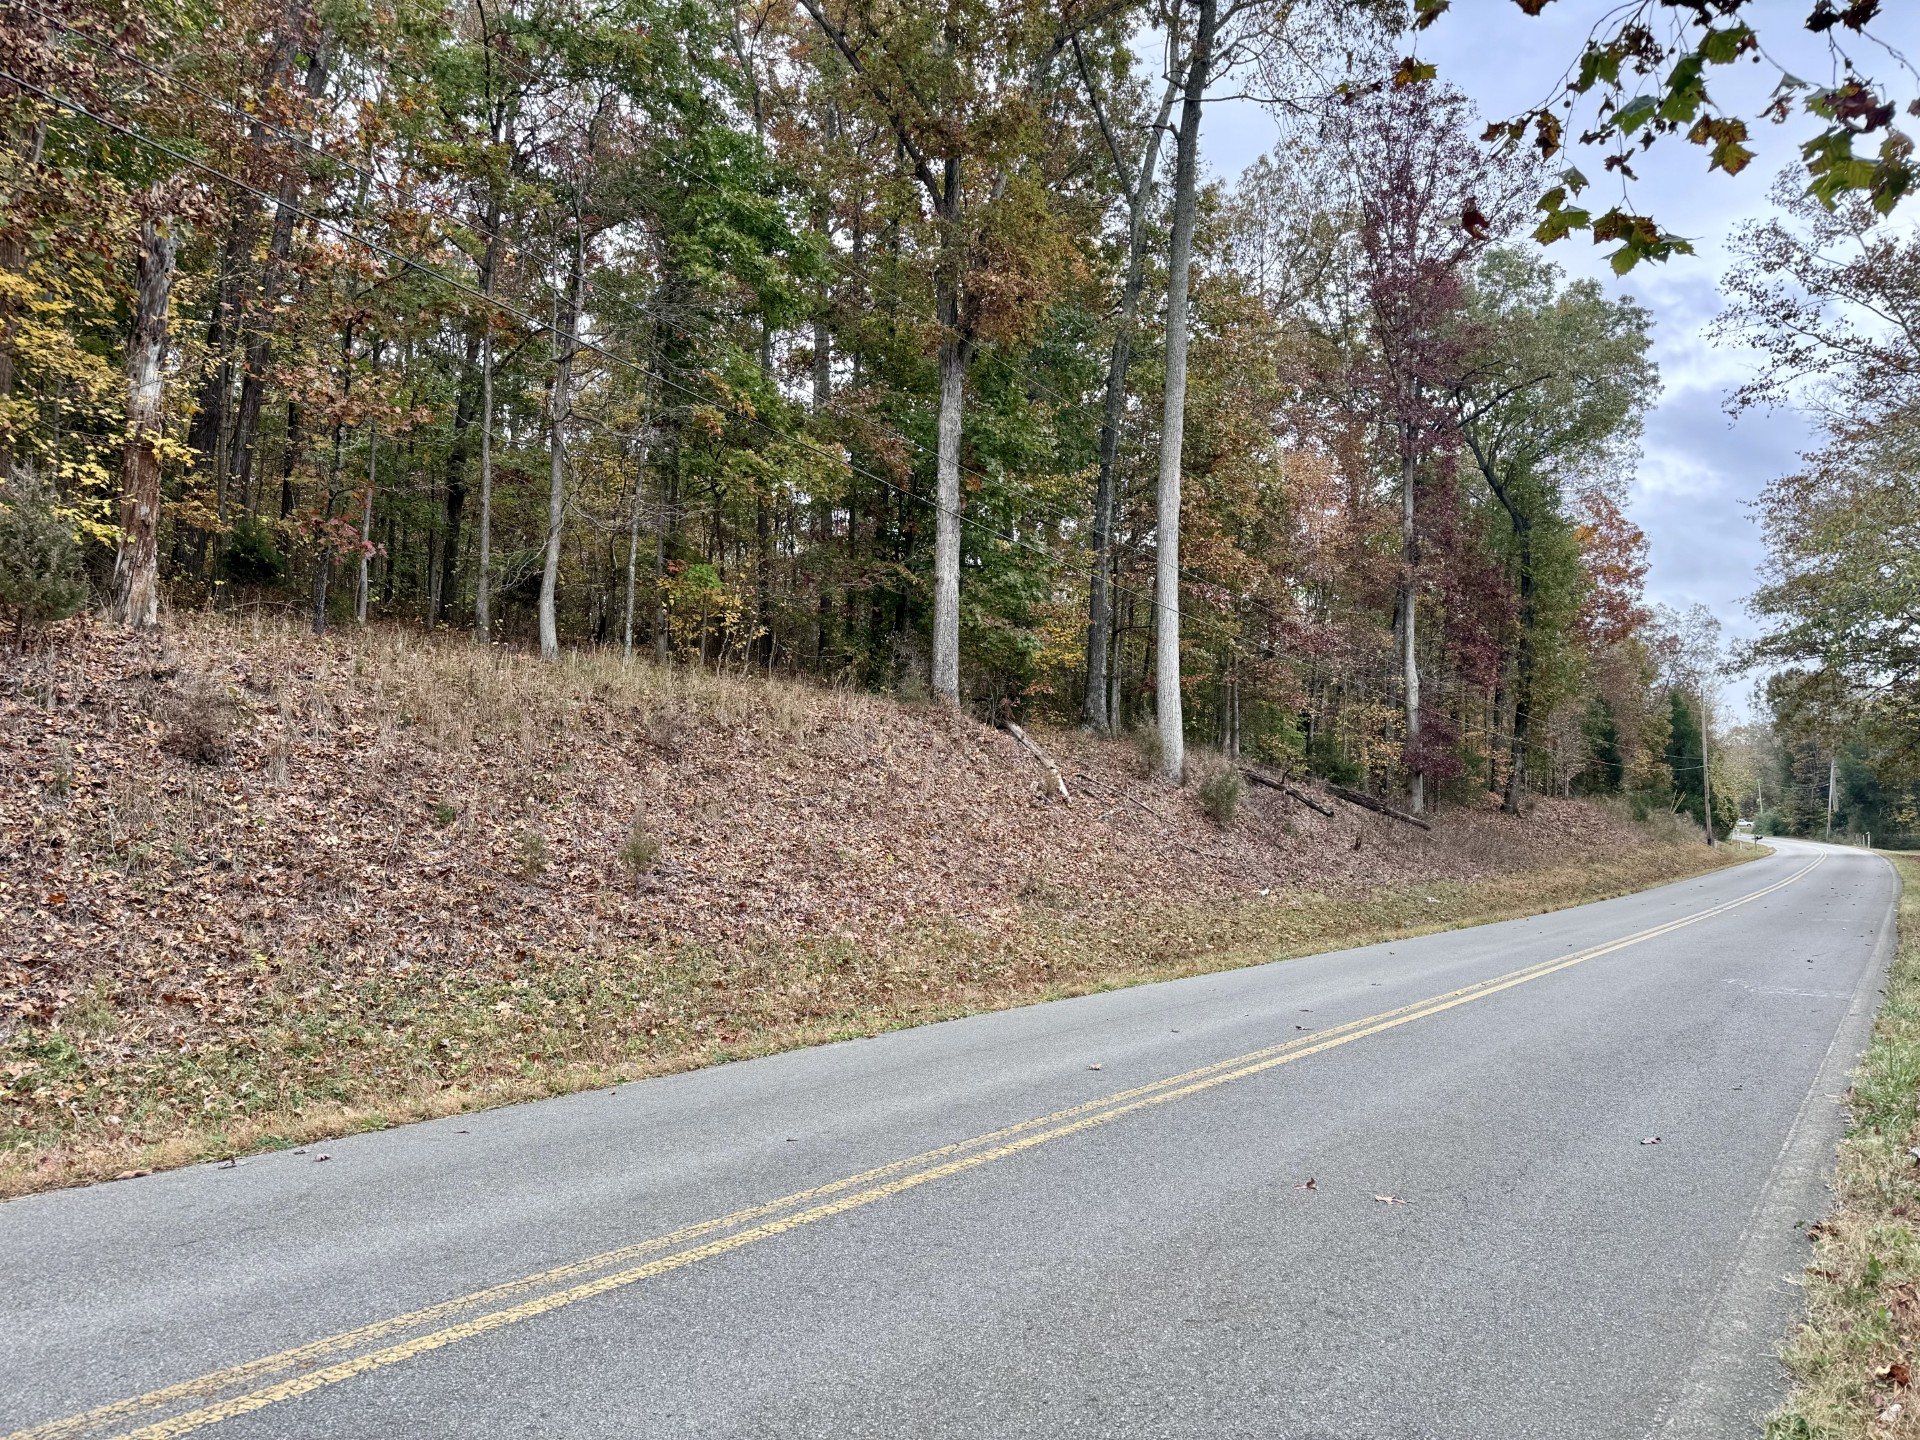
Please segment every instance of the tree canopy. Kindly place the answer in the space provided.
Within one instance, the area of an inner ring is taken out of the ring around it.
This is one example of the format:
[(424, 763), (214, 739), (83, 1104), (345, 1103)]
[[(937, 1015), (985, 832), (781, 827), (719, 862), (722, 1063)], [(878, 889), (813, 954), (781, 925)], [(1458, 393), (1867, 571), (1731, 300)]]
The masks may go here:
[[(1077, 6), (648, 0), (432, 0), (372, 9), (352, 0), (222, 0), (189, 9), (34, 0), (0, 19), (0, 436), (11, 473), (38, 475), (101, 591), (116, 560), (176, 606), (285, 606), (314, 622), (468, 626), (483, 643), (614, 647), (664, 663), (782, 672), (1134, 730), (1195, 743), (1439, 802), (1599, 785), (1665, 793), (1664, 738), (1639, 601), (1645, 544), (1623, 508), (1642, 415), (1656, 390), (1644, 314), (1526, 253), (1538, 164), (1489, 145), (1467, 99), (1420, 75), (1342, 86), (1377, 70), (1387, 12), (1377, 5)], [(1175, 134), (1222, 76), (1256, 73), (1286, 91), (1282, 142), (1234, 185), (1211, 179)]]

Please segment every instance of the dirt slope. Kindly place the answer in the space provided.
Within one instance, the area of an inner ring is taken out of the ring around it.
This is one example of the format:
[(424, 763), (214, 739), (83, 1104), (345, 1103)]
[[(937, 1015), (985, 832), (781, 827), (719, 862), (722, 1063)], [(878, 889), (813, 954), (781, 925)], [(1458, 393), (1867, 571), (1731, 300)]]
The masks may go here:
[(1204, 817), (1193, 795), (1150, 783), (1133, 748), (1058, 732), (1041, 736), (1069, 776), (1073, 804), (1048, 803), (1039, 768), (1003, 733), (937, 710), (872, 696), (578, 659), (549, 670), (524, 657), (394, 632), (319, 641), (274, 627), (197, 622), (145, 643), (97, 633), (14, 672), (0, 694), (0, 821), (10, 852), (0, 888), (0, 945), (9, 984), (38, 992), (160, 966), (175, 974), (319, 949), (359, 964), (476, 962), (529, 947), (596, 952), (664, 943), (741, 944), (772, 935), (827, 934), (873, 943), (934, 913), (989, 926), (1040, 894), (1085, 909), (1299, 888), (1340, 891), (1551, 864), (1587, 847), (1644, 843), (1644, 835), (1584, 803), (1545, 801), (1527, 818), (1451, 812), (1431, 836), (1342, 804), (1330, 820), (1267, 789), (1250, 788), (1228, 832)]
[[(411, 1113), (583, 1083), (765, 1048), (1189, 967), (1231, 946), (1303, 947), (1365, 930), (1463, 922), (1495, 906), (1561, 903), (1699, 868), (1704, 862), (1589, 804), (1545, 801), (1528, 817), (1447, 811), (1429, 835), (1339, 803), (1329, 819), (1269, 790), (1249, 789), (1228, 831), (1204, 817), (1193, 794), (1151, 782), (1134, 747), (1057, 731), (1040, 735), (1069, 778), (1071, 805), (1046, 797), (1039, 767), (1005, 734), (940, 710), (869, 695), (582, 657), (558, 665), (397, 630), (316, 639), (278, 622), (182, 619), (153, 639), (72, 625), (58, 646), (0, 668), (0, 1166), (0, 1192), (101, 1171), (98, 1147), (132, 1156), (196, 1135), (178, 1157), (254, 1138), (337, 1131), (349, 1115)], [(1553, 887), (1483, 894), (1488, 878), (1558, 868)], [(1629, 874), (1597, 874), (1622, 855), (1647, 857)]]

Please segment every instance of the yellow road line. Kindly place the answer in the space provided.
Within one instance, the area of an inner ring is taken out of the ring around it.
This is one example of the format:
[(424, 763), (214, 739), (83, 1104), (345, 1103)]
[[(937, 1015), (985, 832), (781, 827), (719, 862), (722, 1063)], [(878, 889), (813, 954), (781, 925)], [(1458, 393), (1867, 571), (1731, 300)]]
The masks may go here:
[[(1239, 1056), (1128, 1090), (1117, 1092), (989, 1133), (956, 1142), (609, 1251), (382, 1320), (0, 1438), (4, 1440), (60, 1440), (177, 1400), (198, 1398), (264, 1375), (314, 1364), (327, 1356), (520, 1294), (581, 1276), (911, 1169), (1234, 1066), (1268, 1054), (1301, 1046), (1401, 1012), (1396, 1011), (1339, 1024), (1250, 1055)], [(1431, 998), (1401, 1008), (1412, 1011), (1430, 1003)], [(1465, 994), (1491, 982), (1481, 982), (1456, 993)]]
[[(201, 1397), (284, 1369), (315, 1366), (289, 1379), (128, 1431), (117, 1440), (154, 1440), (181, 1435), (680, 1268), (1109, 1123), (1114, 1120), (1422, 1019), (1723, 914), (1793, 883), (1824, 862), (1824, 855), (1786, 878), (1753, 892), (1624, 937), (1416, 1002), (1042, 1116), (581, 1260), (10, 1435), (0, 1440), (61, 1440), (175, 1401)], [(571, 1280), (576, 1284), (323, 1367), (321, 1358), (518, 1294)], [(723, 1230), (734, 1233), (587, 1281), (577, 1277)]]
[[(1116, 1092), (979, 1136), (945, 1145), (850, 1176), (754, 1205), (668, 1233), (369, 1324), (4, 1437), (0, 1440), (60, 1440), (177, 1400), (198, 1398), (260, 1376), (313, 1364), (330, 1355), (532, 1290), (573, 1280), (605, 1268), (810, 1202), (920, 1166), (1275, 1054), (1313, 1044), (1342, 1033), (1427, 1006), (1439, 997), (1428, 997), (1395, 1010), (1331, 1026), (1260, 1051), (1231, 1058), (1127, 1090)], [(1507, 977), (1502, 976), (1448, 993), (1466, 997)]]

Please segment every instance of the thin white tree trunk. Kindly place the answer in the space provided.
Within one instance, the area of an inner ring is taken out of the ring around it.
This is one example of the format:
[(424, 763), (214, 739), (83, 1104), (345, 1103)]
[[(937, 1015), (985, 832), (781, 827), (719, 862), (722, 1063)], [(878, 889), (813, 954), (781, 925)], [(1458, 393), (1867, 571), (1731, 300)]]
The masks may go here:
[[(483, 337), (480, 478), (475, 605), (475, 640), (483, 645), (490, 640), (490, 563), (493, 463), (492, 447), (493, 429), (493, 377), (494, 339), (489, 308), (486, 318), (487, 329)], [(497, 261), (489, 264), (483, 292), (489, 303), (493, 294)]]
[(644, 489), (650, 434), (644, 430), (638, 443), (638, 454), (634, 475), (634, 488), (629, 524), (629, 545), (626, 567), (626, 583), (623, 640), (623, 660), (630, 661), (633, 653), (634, 629), (637, 587), (637, 562), (642, 518)]
[(368, 613), (370, 551), (374, 493), (377, 474), (377, 424), (369, 424), (369, 463), (360, 530), (360, 545), (355, 602), (355, 616), (357, 624), (364, 627)]
[(1155, 599), (1156, 603), (1156, 707), (1161, 775), (1177, 784), (1184, 782), (1184, 723), (1181, 685), (1180, 546), (1182, 460), (1189, 337), (1189, 282), (1196, 214), (1197, 152), (1202, 107), (1211, 67), (1218, 0), (1200, 0), (1195, 38), (1188, 65), (1177, 141), (1173, 222), (1169, 250), (1163, 421), (1158, 479)]
[(584, 267), (584, 236), (580, 233), (576, 214), (576, 236), (564, 311), (557, 324), (556, 362), (549, 403), (549, 445), (550, 467), (547, 534), (538, 612), (540, 654), (547, 660), (559, 658), (557, 630), (557, 587), (564, 516), (566, 454), (565, 429), (570, 413), (571, 370), (576, 346)]
[(938, 413), (932, 657), (932, 691), (938, 699), (957, 705), (959, 697), (959, 624), (958, 613), (960, 553), (960, 447), (966, 354), (959, 336), (949, 333), (939, 351), (939, 408)]
[[(1177, 79), (1168, 82), (1155, 123), (1148, 133), (1128, 197), (1128, 261), (1115, 320), (1098, 448), (1098, 466), (1092, 524), (1093, 562), (1090, 573), (1083, 724), (1100, 734), (1113, 727), (1109, 698), (1115, 608), (1111, 592), (1112, 548), (1116, 506), (1117, 462), (1133, 339), (1145, 283), (1147, 244), (1146, 222), (1166, 124), (1181, 87)], [(1104, 110), (1095, 110), (1122, 183), (1127, 183), (1118, 141), (1108, 126)], [(1081, 59), (1090, 97), (1095, 96), (1094, 84)]]

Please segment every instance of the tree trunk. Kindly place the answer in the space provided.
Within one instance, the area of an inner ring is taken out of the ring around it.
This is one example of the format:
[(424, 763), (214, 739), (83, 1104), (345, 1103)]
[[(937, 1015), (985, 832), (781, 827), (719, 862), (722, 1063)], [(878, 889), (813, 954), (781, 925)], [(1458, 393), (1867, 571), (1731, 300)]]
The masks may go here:
[(1169, 251), (1163, 422), (1158, 480), (1155, 597), (1156, 607), (1156, 702), (1160, 766), (1163, 777), (1177, 784), (1184, 782), (1184, 728), (1181, 683), (1180, 575), (1181, 474), (1189, 337), (1189, 283), (1197, 204), (1197, 152), (1202, 108), (1212, 63), (1219, 0), (1199, 0), (1197, 28), (1187, 69), (1177, 141), (1173, 222)]
[[(771, 590), (772, 582), (772, 517), (770, 500), (761, 481), (756, 479), (754, 501), (755, 632), (749, 647), (751, 657), (771, 673), (775, 651)], [(761, 325), (758, 360), (762, 377), (771, 389), (778, 389), (773, 374), (772, 348), (773, 337), (771, 324), (763, 317)]]
[(1498, 757), (1500, 749), (1498, 733), (1505, 706), (1505, 663), (1504, 650), (1496, 658), (1495, 680), (1492, 692), (1488, 731), (1487, 760), (1487, 791), (1498, 790)]
[[(662, 466), (659, 479), (660, 506), (658, 518), (654, 559), (655, 597), (653, 624), (653, 639), (656, 663), (667, 665), (671, 658), (671, 644), (667, 588), (669, 532), (674, 523), (674, 508), (677, 498), (673, 473)], [(677, 470), (678, 459), (676, 451), (673, 463)]]
[[(138, 249), (133, 337), (128, 348), (127, 432), (123, 451), (119, 541), (114, 572), (114, 616), (121, 625), (134, 629), (155, 627), (158, 617), (157, 529), (160, 503), (160, 436), (168, 314), (177, 250), (166, 220), (150, 216), (142, 222)], [(149, 193), (150, 202), (159, 200), (157, 184)]]
[(369, 573), (374, 496), (377, 478), (377, 453), (378, 427), (370, 423), (368, 471), (362, 509), (355, 603), (355, 618), (358, 625), (364, 627), (367, 621), (370, 579)]
[[(250, 280), (258, 286), (259, 277), (249, 275), (261, 217), (260, 197), (250, 193), (235, 197), (235, 209), (222, 243), (220, 263), (205, 345), (212, 365), (205, 377), (189, 432), (189, 444), (205, 469), (201, 484), (211, 477), (218, 508), (223, 509), (233, 465), (237, 430), (229, 425), (236, 376), (234, 346), (246, 337), (255, 302), (246, 294)], [(287, 0), (259, 84), (262, 93), (273, 94), (285, 85), (310, 24), (310, 9), (300, 0)], [(248, 147), (257, 166), (268, 149), (269, 129), (257, 116), (248, 126)], [(205, 575), (212, 535), (202, 530), (197, 536), (195, 569)]]
[(635, 489), (630, 516), (629, 541), (626, 565), (626, 582), (623, 637), (623, 661), (632, 661), (635, 609), (637, 590), (637, 563), (641, 524), (641, 488), (643, 477), (636, 474)]
[(1326, 782), (1326, 788), (1329, 793), (1355, 806), (1384, 815), (1424, 830), (1431, 830), (1429, 822), (1408, 812), (1403, 812), (1363, 792), (1350, 789), (1332, 782)]
[[(258, 419), (267, 384), (268, 352), (272, 327), (264, 316), (256, 314), (249, 328), (242, 367), (241, 384), (232, 449), (235, 465), (233, 482), (244, 494), (250, 485), (255, 456)], [(291, 250), (296, 218), (295, 202), (304, 168), (290, 165), (278, 188), (275, 219), (259, 287), (258, 304), (269, 309), (275, 305), (281, 270)], [(324, 42), (311, 54), (305, 78), (307, 100), (316, 102), (326, 87), (331, 62)], [(230, 488), (223, 473), (216, 488), (216, 528), (223, 528)]]
[(626, 564), (626, 581), (623, 640), (623, 659), (631, 661), (633, 650), (635, 613), (636, 609), (638, 548), (642, 526), (643, 506), (650, 435), (643, 424), (634, 471), (632, 504), (629, 519), (629, 541)]
[[(1417, 570), (1419, 554), (1415, 499), (1416, 459), (1412, 424), (1403, 424), (1403, 451), (1401, 461), (1402, 521), (1402, 570), (1397, 601), (1407, 751), (1416, 766), (1423, 764), (1421, 746), (1421, 698), (1417, 651)], [(1424, 775), (1417, 767), (1409, 773), (1408, 811), (1416, 816), (1422, 813), (1425, 804)]]
[(480, 382), (481, 434), (479, 513), (477, 519), (476, 589), (474, 611), (475, 639), (478, 644), (489, 643), (491, 631), (490, 596), (490, 568), (493, 461), (493, 385), (494, 351), (493, 300), (500, 256), (500, 205), (491, 202), (486, 216), (488, 243), (483, 258), (481, 279), (483, 327)]
[(1524, 782), (1525, 757), (1530, 736), (1535, 664), (1534, 630), (1537, 623), (1536, 595), (1531, 552), (1531, 524), (1517, 510), (1513, 514), (1518, 544), (1520, 624), (1513, 684), (1514, 715), (1508, 776), (1503, 808), (1506, 813), (1518, 815)]
[(1116, 505), (1115, 474), (1130, 364), (1131, 346), (1145, 283), (1145, 224), (1161, 147), (1160, 136), (1166, 125), (1176, 93), (1176, 84), (1169, 83), (1142, 155), (1129, 199), (1128, 264), (1117, 309), (1098, 446), (1098, 465), (1092, 522), (1093, 556), (1089, 589), (1085, 692), (1082, 709), (1082, 723), (1099, 734), (1113, 729), (1108, 697), (1114, 614), (1111, 590), (1113, 525)]
[[(283, 518), (291, 514), (294, 507), (294, 479), (303, 443), (301, 411), (298, 401), (289, 400), (286, 409), (286, 437), (282, 452), (278, 513)], [(247, 509), (252, 510), (252, 505), (249, 500)]]
[(326, 633), (329, 590), (332, 565), (332, 554), (324, 548), (319, 556), (314, 573), (312, 600), (312, 629), (315, 636), (322, 636)]
[[(488, 329), (484, 337), (481, 379), (481, 437), (480, 482), (474, 620), (474, 635), (477, 643), (489, 644), (491, 632), (490, 599), (490, 561), (493, 465), (493, 378), (494, 342), (490, 315)], [(484, 293), (491, 299), (494, 272), (490, 266)]]
[(208, 321), (206, 348), (211, 365), (201, 387), (195, 414), (190, 424), (188, 442), (204, 479), (211, 476), (217, 494), (224, 490), (229, 454), (227, 447), (228, 414), (234, 376), (233, 361), (230, 351), (238, 321), (244, 275), (258, 211), (250, 205), (234, 219), (222, 244), (212, 312)]
[(443, 610), (451, 610), (457, 596), (457, 577), (460, 537), (467, 492), (468, 435), (473, 422), (477, 403), (477, 362), (480, 340), (478, 333), (469, 336), (464, 353), (461, 386), (457, 400), (446, 472), (446, 484), (439, 578), (428, 619), (429, 625), (439, 625)]
[(564, 308), (557, 327), (555, 370), (549, 397), (549, 452), (550, 466), (547, 531), (538, 616), (540, 652), (548, 661), (558, 657), (557, 616), (557, 589), (564, 510), (564, 490), (566, 459), (565, 430), (571, 407), (571, 368), (577, 344), (577, 328), (584, 276), (584, 240), (576, 213), (576, 233)]
[(957, 159), (947, 161), (946, 227), (936, 301), (942, 337), (939, 353), (939, 398), (937, 428), (936, 502), (931, 687), (936, 698), (957, 706), (959, 699), (959, 577), (961, 546), (961, 509), (960, 454), (965, 377), (971, 346), (961, 331), (959, 281), (950, 268), (958, 263), (958, 238), (951, 233), (959, 210), (960, 173)]
[[(817, 496), (813, 500), (814, 568), (816, 587), (813, 649), (813, 662), (817, 673), (822, 667), (831, 610), (824, 560), (832, 530), (832, 508), (829, 499)], [(811, 408), (816, 418), (825, 411), (831, 399), (831, 343), (827, 310), (829, 299), (822, 286), (813, 322), (813, 352)], [(849, 504), (849, 529), (851, 533), (852, 508)]]

